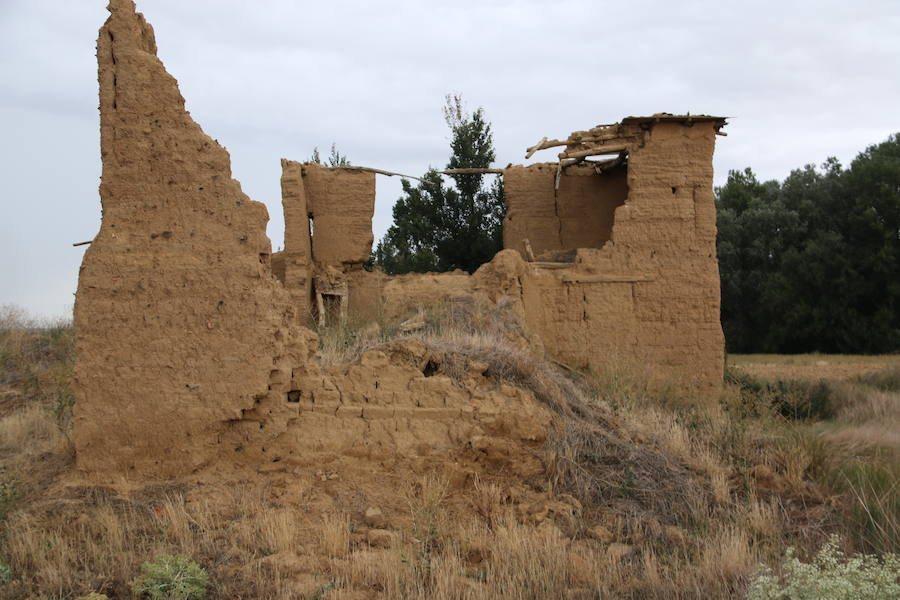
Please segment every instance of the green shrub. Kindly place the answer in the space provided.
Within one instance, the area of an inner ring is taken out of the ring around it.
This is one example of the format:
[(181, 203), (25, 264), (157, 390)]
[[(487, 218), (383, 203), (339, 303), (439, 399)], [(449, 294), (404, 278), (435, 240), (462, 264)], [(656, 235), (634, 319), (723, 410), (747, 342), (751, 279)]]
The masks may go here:
[(900, 365), (891, 365), (877, 371), (859, 376), (857, 379), (860, 383), (874, 387), (880, 390), (889, 392), (896, 391), (900, 391)]
[(133, 591), (137, 597), (152, 600), (202, 600), (206, 595), (206, 589), (208, 581), (208, 575), (197, 563), (182, 555), (158, 555), (154, 561), (144, 563), (142, 567), (142, 575), (133, 581)]
[(838, 549), (838, 537), (833, 537), (823, 546), (811, 563), (804, 563), (797, 558), (792, 547), (787, 550), (780, 577), (767, 568), (750, 582), (747, 600), (881, 600), (891, 598), (900, 598), (900, 555), (886, 554), (881, 559), (872, 555), (861, 555), (848, 558)]
[(835, 390), (832, 384), (825, 380), (813, 381), (791, 380), (762, 381), (738, 370), (728, 369), (725, 374), (725, 383), (736, 385), (740, 388), (742, 400), (749, 408), (761, 404), (771, 406), (784, 417), (796, 420), (806, 420), (813, 419), (826, 420), (834, 417), (834, 400)]

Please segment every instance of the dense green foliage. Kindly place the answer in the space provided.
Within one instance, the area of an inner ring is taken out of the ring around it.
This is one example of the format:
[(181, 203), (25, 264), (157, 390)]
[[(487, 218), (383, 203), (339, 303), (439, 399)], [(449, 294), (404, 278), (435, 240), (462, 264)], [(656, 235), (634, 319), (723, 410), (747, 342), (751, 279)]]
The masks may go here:
[(718, 253), (722, 283), (722, 319), (729, 352), (792, 353), (817, 351), (831, 353), (885, 353), (900, 350), (900, 133), (860, 153), (846, 170), (833, 157), (818, 169), (811, 165), (794, 171), (782, 182), (759, 182), (751, 169), (730, 172), (726, 185), (716, 190), (719, 228)]
[[(505, 208), (502, 180), (497, 178), (488, 186), (482, 174), (452, 174), (454, 187), (445, 186), (442, 176), (436, 169), (430, 169), (415, 188), (407, 179), (402, 180), (403, 194), (393, 207), (393, 223), (373, 253), (372, 262), (391, 274), (461, 269), (471, 272), (490, 260), (502, 247), (502, 224)], [(446, 169), (489, 168), (495, 159), (491, 127), (480, 108), (470, 114), (464, 110), (460, 97), (448, 97), (444, 111), (446, 121), (452, 132), (451, 153)]]

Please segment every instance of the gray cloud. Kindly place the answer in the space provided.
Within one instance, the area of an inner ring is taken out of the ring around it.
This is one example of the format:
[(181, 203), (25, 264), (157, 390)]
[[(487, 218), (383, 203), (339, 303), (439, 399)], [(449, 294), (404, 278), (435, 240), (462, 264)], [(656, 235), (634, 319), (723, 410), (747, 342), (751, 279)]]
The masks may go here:
[[(332, 141), (357, 164), (416, 174), (447, 161), (447, 133), (440, 110), (446, 92), (460, 92), (472, 107), (483, 106), (493, 124), (499, 164), (523, 162), (523, 149), (544, 135), (557, 136), (626, 116), (664, 111), (722, 114), (734, 117), (717, 147), (716, 182), (723, 182), (728, 170), (752, 166), (763, 178), (784, 177), (791, 169), (835, 155), (847, 164), (861, 149), (900, 129), (900, 85), (896, 64), (900, 51), (900, 6), (892, 0), (859, 3), (833, 2), (565, 2), (509, 1), (300, 3), (286, 0), (251, 3), (234, 0), (138, 0), (138, 7), (155, 27), (161, 58), (180, 84), (189, 109), (203, 128), (231, 151), (234, 175), (250, 196), (269, 205), (272, 246), (282, 244), (279, 157), (305, 159), (315, 145), (326, 152)], [(61, 314), (71, 302), (82, 252), (69, 244), (92, 238), (100, 225), (97, 191), (100, 169), (94, 42), (106, 14), (103, 1), (0, 0), (0, 117), (5, 137), (0, 152), (5, 184), (0, 225), (0, 303), (14, 302), (42, 315)], [(379, 178), (375, 230), (379, 235), (390, 224), (390, 207), (399, 194), (399, 180)]]

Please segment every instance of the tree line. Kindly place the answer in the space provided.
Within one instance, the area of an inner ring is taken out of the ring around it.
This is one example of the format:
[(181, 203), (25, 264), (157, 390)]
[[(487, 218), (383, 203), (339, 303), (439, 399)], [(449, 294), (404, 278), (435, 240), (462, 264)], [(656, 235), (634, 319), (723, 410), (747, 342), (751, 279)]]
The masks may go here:
[(739, 353), (887, 353), (900, 351), (900, 134), (894, 134), (884, 142), (866, 148), (845, 168), (833, 157), (819, 167), (808, 165), (793, 171), (782, 181), (759, 181), (751, 169), (730, 172), (726, 184), (715, 190), (718, 220), (718, 251), (722, 296), (722, 321), (728, 351)]

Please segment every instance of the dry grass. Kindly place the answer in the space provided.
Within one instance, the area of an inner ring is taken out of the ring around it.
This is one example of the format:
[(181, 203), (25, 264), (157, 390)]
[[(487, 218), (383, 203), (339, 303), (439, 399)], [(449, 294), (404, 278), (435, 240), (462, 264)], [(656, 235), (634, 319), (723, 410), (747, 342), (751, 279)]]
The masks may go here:
[(735, 526), (730, 526), (714, 532), (710, 540), (705, 544), (700, 556), (699, 567), (700, 578), (717, 584), (723, 588), (738, 588), (737, 584), (752, 573), (757, 567), (759, 563), (758, 557), (752, 546), (746, 530)]
[(878, 553), (900, 551), (900, 468), (900, 392), (891, 389), (898, 369), (896, 356), (879, 357), (856, 357), (861, 362), (869, 361), (879, 367), (855, 378), (822, 382), (828, 386), (832, 418), (824, 420), (790, 423), (790, 443), (776, 450), (771, 463), (779, 469), (793, 489), (800, 492), (811, 478), (822, 486), (823, 493), (836, 495), (840, 512), (838, 528), (857, 550)]
[(322, 520), (319, 532), (319, 540), (320, 550), (327, 556), (335, 558), (345, 557), (349, 549), (350, 533), (350, 526), (349, 515), (341, 513), (329, 513), (324, 516)]
[(900, 391), (884, 391), (860, 384), (842, 384), (840, 397), (837, 401), (836, 414), (835, 420), (843, 424), (862, 424), (881, 423), (895, 425), (900, 424)]
[[(7, 545), (4, 558), (19, 577), (4, 592), (25, 596), (39, 590), (43, 598), (67, 598), (93, 590), (108, 594), (112, 598), (129, 598), (128, 584), (139, 571), (140, 564), (162, 553), (177, 553), (197, 558), (212, 573), (213, 597), (231, 597), (238, 592), (261, 598), (277, 598), (285, 576), (291, 576), (291, 570), (277, 562), (265, 562), (268, 556), (302, 555), (306, 552), (298, 543), (300, 512), (272, 506), (256, 488), (244, 486), (230, 493), (217, 492), (218, 502), (186, 502), (182, 493), (169, 491), (158, 497), (129, 500), (115, 496), (91, 492), (85, 497), (70, 496), (32, 510), (21, 510), (10, 516), (6, 526)], [(336, 533), (332, 524), (347, 525), (347, 515), (332, 515), (322, 520), (328, 530), (328, 550), (332, 553), (341, 549), (346, 555), (347, 533)], [(309, 547), (308, 565), (317, 564), (315, 547)]]
[(882, 366), (896, 365), (900, 357), (896, 355), (853, 355), (809, 353), (811, 354), (780, 355), (768, 354), (729, 354), (729, 363), (737, 367), (756, 364), (777, 366), (792, 365), (819, 365), (823, 362), (827, 365), (854, 364), (864, 364), (871, 365), (876, 369)]
[[(370, 544), (367, 526), (353, 489), (336, 487), (330, 496), (291, 495), (263, 479), (239, 484), (164, 483), (118, 492), (98, 487), (47, 490), (57, 474), (69, 464), (68, 423), (56, 410), (65, 400), (71, 362), (71, 329), (0, 327), (4, 380), (11, 393), (0, 411), (0, 472), (4, 485), (0, 562), (11, 567), (12, 581), (0, 585), (0, 597), (70, 599), (94, 590), (114, 598), (130, 598), (129, 584), (143, 563), (162, 553), (186, 553), (210, 572), (210, 598), (405, 598), (445, 600), (503, 598), (738, 598), (760, 562), (776, 566), (788, 544), (808, 554), (833, 532), (843, 533), (847, 550), (896, 551), (900, 532), (896, 444), (890, 434), (898, 429), (897, 393), (863, 380), (845, 381), (829, 388), (835, 416), (825, 421), (787, 419), (765, 402), (728, 387), (718, 403), (704, 403), (648, 379), (642, 369), (611, 356), (607, 372), (574, 375), (538, 357), (504, 309), (449, 303), (426, 315), (424, 330), (404, 334), (395, 326), (320, 332), (321, 356), (332, 365), (352, 360), (365, 350), (407, 335), (423, 340), (440, 372), (462, 383), (473, 361), (486, 365), (488, 377), (529, 390), (554, 416), (554, 427), (543, 450), (546, 474), (527, 482), (503, 473), (452, 483), (443, 472), (397, 473), (390, 545)], [(521, 495), (572, 508), (570, 516), (535, 517), (522, 509)], [(774, 489), (750, 476), (762, 464), (774, 472)]]
[(900, 392), (900, 356), (894, 361), (884, 368), (860, 376), (857, 380), (861, 383), (884, 391)]
[(44, 453), (54, 449), (62, 443), (64, 438), (63, 434), (55, 422), (52, 413), (39, 404), (28, 404), (27, 406), (0, 419), (0, 452), (17, 452), (27, 456)]

